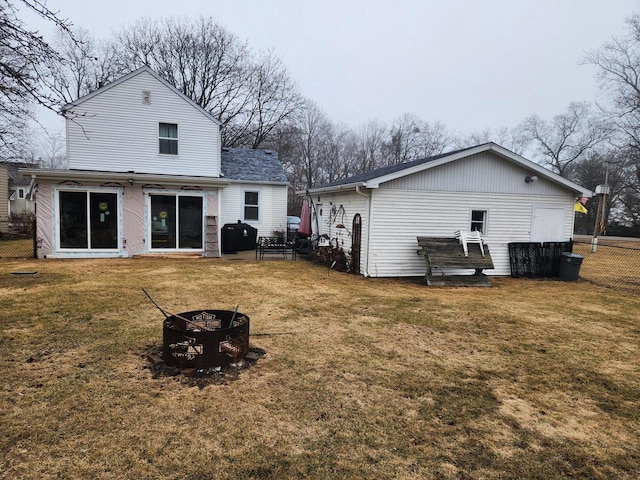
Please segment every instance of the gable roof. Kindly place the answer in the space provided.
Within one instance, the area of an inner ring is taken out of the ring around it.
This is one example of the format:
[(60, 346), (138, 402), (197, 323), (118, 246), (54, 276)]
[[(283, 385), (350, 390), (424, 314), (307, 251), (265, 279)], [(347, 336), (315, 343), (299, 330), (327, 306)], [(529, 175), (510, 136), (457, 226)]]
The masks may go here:
[(350, 177), (327, 184), (314, 187), (307, 190), (311, 193), (329, 192), (359, 187), (372, 188), (378, 188), (380, 184), (432, 168), (486, 151), (491, 151), (501, 158), (528, 170), (537, 175), (573, 191), (581, 196), (592, 197), (592, 192), (585, 188), (560, 176), (536, 163), (512, 152), (492, 142), (487, 143), (409, 162), (384, 167)]
[(63, 106), (62, 111), (63, 115), (68, 111), (80, 105), (86, 101), (109, 90), (122, 83), (143, 73), (148, 73), (182, 99), (218, 125), (222, 125), (220, 121), (194, 101), (186, 95), (181, 92), (163, 78), (156, 72), (148, 66), (145, 65), (111, 82), (106, 85)]
[(221, 170), (224, 178), (231, 181), (279, 183), (286, 184), (288, 183), (282, 164), (275, 150), (262, 150), (256, 149), (223, 147), (221, 154)]

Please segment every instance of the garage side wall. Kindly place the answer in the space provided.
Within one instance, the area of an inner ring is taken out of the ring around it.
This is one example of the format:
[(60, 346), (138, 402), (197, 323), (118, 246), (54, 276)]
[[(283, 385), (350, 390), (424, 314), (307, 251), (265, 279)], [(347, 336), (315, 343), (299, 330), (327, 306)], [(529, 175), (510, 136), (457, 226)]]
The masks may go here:
[[(327, 235), (334, 245), (342, 247), (346, 254), (350, 254), (352, 242), (352, 233), (353, 220), (356, 214), (361, 214), (361, 242), (360, 269), (359, 273), (366, 275), (366, 260), (368, 253), (368, 228), (369, 190), (363, 189), (363, 194), (359, 194), (354, 191), (333, 194), (313, 195), (312, 199), (315, 205), (322, 204), (322, 220), (323, 224), (321, 228), (322, 233)], [(312, 220), (312, 227), (315, 233), (316, 226)], [(337, 225), (343, 225), (347, 228), (338, 228)]]
[(471, 209), (488, 211), (487, 230), (483, 236), (490, 249), (495, 268), (484, 273), (496, 275), (510, 275), (508, 242), (530, 242), (533, 208), (545, 207), (562, 209), (564, 213), (563, 240), (568, 241), (572, 236), (574, 216), (573, 207), (573, 196), (568, 193), (564, 195), (545, 196), (475, 193), (460, 194), (455, 192), (413, 191), (382, 188), (373, 192), (372, 207), (369, 275), (378, 277), (422, 276), (426, 273), (426, 265), (423, 257), (417, 255), (417, 236), (440, 236), (453, 238), (455, 230), (470, 230)]

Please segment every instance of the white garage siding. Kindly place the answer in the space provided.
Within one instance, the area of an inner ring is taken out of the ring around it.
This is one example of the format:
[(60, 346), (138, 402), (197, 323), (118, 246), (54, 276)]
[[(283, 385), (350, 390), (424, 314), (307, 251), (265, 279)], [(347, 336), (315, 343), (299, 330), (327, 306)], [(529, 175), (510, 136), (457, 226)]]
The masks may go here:
[(572, 236), (574, 215), (572, 194), (567, 193), (563, 196), (516, 196), (505, 194), (412, 191), (381, 188), (373, 191), (371, 229), (371, 255), (369, 259), (369, 275), (379, 277), (420, 276), (426, 273), (426, 265), (423, 257), (417, 255), (417, 236), (434, 236), (453, 237), (456, 230), (469, 230), (471, 210), (488, 210), (487, 233), (483, 236), (490, 249), (495, 268), (485, 273), (496, 275), (510, 275), (508, 242), (530, 242), (533, 207), (558, 207), (564, 209), (565, 215), (563, 240), (570, 240)]
[[(312, 199), (316, 205), (319, 197), (323, 210), (323, 222), (322, 232), (344, 249), (345, 253), (350, 255), (352, 242), (352, 229), (354, 216), (359, 213), (362, 219), (361, 232), (361, 244), (360, 273), (365, 274), (368, 239), (367, 233), (368, 223), (368, 198), (353, 191), (347, 192), (343, 192), (335, 194), (315, 195)], [(337, 224), (343, 224), (347, 229), (336, 228)], [(335, 208), (335, 215), (330, 214), (334, 206)], [(316, 228), (313, 224), (314, 232)]]

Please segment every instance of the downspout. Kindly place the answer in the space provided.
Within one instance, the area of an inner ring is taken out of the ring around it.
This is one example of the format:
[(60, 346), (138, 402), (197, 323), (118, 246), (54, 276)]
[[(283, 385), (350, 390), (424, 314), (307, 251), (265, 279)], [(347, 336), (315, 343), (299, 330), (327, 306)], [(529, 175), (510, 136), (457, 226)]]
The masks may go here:
[(369, 266), (370, 244), (371, 216), (371, 195), (368, 195), (360, 191), (360, 186), (356, 186), (355, 189), (356, 193), (366, 198), (367, 200), (367, 254), (365, 258), (364, 271), (364, 278), (370, 277), (368, 268)]

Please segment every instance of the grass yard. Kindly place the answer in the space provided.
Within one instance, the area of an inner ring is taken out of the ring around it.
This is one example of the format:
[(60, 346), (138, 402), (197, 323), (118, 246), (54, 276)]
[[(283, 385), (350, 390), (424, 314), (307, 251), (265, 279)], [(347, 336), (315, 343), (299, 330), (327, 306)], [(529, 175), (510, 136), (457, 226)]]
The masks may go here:
[[(501, 278), (493, 280), (494, 288), (427, 288), (416, 280), (369, 279), (332, 272), (304, 261), (241, 262), (212, 259), (1, 260), (0, 271), (0, 479), (467, 479), (558, 478), (635, 479), (640, 477), (640, 297), (589, 283)], [(180, 312), (204, 308), (239, 309), (251, 318), (251, 345), (268, 353), (238, 375), (204, 387), (185, 377), (154, 377), (145, 356), (162, 345), (162, 316), (140, 291), (143, 286), (167, 309)], [(10, 272), (36, 270), (38, 275), (14, 275)]]

